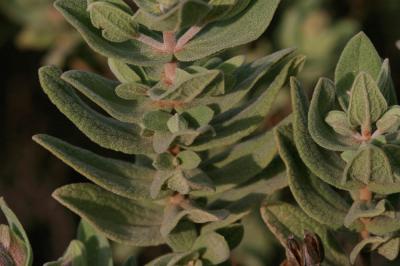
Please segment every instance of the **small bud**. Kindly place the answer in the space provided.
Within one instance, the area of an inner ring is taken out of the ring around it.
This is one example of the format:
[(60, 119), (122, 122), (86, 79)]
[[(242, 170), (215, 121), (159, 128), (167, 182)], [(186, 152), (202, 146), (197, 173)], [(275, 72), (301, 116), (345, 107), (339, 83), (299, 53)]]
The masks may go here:
[(26, 248), (23, 242), (12, 232), (8, 226), (4, 225), (0, 225), (0, 266), (21, 266), (25, 265), (26, 259)]
[(304, 251), (305, 265), (308, 266), (312, 266), (319, 265), (323, 262), (324, 258), (324, 253), (323, 246), (321, 240), (318, 235), (306, 231), (304, 235), (304, 243), (303, 247)]
[(287, 241), (287, 247), (286, 252), (287, 260), (286, 265), (289, 266), (305, 266), (305, 262), (303, 257), (301, 245), (299, 243), (294, 237), (295, 236), (289, 236), (289, 237)]

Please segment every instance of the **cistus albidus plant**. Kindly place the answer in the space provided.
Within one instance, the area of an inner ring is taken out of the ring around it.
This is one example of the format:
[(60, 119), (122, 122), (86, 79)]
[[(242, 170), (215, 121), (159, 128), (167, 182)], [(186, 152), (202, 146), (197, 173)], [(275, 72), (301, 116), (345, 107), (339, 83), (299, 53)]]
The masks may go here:
[[(142, 247), (166, 245), (169, 251), (145, 264), (149, 266), (164, 265), (236, 265), (232, 252), (239, 244), (246, 229), (241, 220), (262, 203), (261, 215), (269, 228), (285, 248), (287, 257), (282, 266), (351, 265), (366, 247), (392, 260), (398, 256), (400, 240), (397, 232), (400, 228), (395, 195), (400, 191), (397, 157), (400, 116), (387, 59), (383, 62), (366, 36), (362, 33), (354, 37), (346, 47), (336, 68), (335, 82), (323, 78), (318, 83), (310, 104), (299, 83), (294, 77), (303, 65), (304, 58), (288, 48), (247, 64), (243, 56), (226, 59), (214, 55), (224, 50), (253, 41), (266, 31), (280, 0), (135, 0), (136, 13), (123, 0), (57, 0), (54, 5), (79, 32), (92, 49), (106, 57), (115, 79), (109, 79), (93, 73), (75, 70), (63, 72), (57, 67), (47, 66), (40, 69), (39, 75), (42, 88), (52, 102), (89, 139), (104, 148), (127, 154), (132, 159), (123, 161), (100, 155), (47, 135), (36, 135), (33, 139), (91, 182), (67, 185), (56, 190), (53, 195), (55, 199), (82, 218), (77, 235), (61, 258), (45, 265), (88, 265), (111, 266), (113, 262), (108, 239), (125, 244)], [(1, 226), (0, 251), (4, 265), (32, 266), (32, 253), (26, 235), (15, 216), (1, 200), (0, 205), (8, 220), (9, 226)], [(293, 114), (279, 123), (273, 131), (257, 132), (281, 88), (290, 80)], [(266, 196), (288, 186), (295, 200), (278, 201)], [(353, 250), (348, 255), (340, 246), (344, 241)], [(133, 255), (124, 265), (134, 265), (138, 263)]]

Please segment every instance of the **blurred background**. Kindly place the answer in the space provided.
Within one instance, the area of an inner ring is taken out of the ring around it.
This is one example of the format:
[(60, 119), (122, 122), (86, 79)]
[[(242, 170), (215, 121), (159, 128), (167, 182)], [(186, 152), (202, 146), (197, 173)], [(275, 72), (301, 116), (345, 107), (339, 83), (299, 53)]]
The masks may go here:
[[(31, 141), (31, 135), (38, 133), (45, 133), (59, 137), (79, 146), (120, 158), (122, 155), (103, 150), (86, 139), (48, 100), (40, 88), (37, 77), (37, 70), (41, 65), (52, 64), (58, 65), (65, 69), (87, 69), (111, 77), (103, 58), (90, 51), (77, 34), (52, 7), (53, 0), (0, 0), (0, 57), (2, 64), (0, 75), (0, 90), (1, 122), (0, 139), (1, 143), (0, 180), (0, 193), (19, 217), (28, 232), (34, 251), (36, 265), (41, 265), (45, 262), (61, 256), (69, 241), (74, 238), (78, 218), (51, 199), (51, 194), (54, 189), (64, 184), (83, 181), (80, 176)], [(295, 46), (308, 57), (307, 63), (300, 77), (310, 92), (320, 76), (333, 77), (334, 66), (346, 42), (358, 31), (363, 30), (373, 41), (382, 57), (390, 59), (396, 87), (400, 90), (400, 51), (396, 44), (400, 37), (400, 0), (282, 0), (282, 3), (269, 29), (257, 42), (229, 51), (229, 54), (246, 53), (249, 61), (283, 48)], [(278, 265), (282, 258), (282, 252), (257, 217), (248, 217), (245, 222), (249, 225), (244, 240), (234, 255), (238, 265), (258, 266), (265, 265)], [(290, 112), (287, 102), (287, 92), (284, 91), (276, 105), (275, 113), (266, 123), (272, 124), (281, 117)], [(130, 247), (115, 246), (116, 261), (121, 261), (132, 251)], [(141, 264), (161, 249), (151, 249), (140, 257)]]

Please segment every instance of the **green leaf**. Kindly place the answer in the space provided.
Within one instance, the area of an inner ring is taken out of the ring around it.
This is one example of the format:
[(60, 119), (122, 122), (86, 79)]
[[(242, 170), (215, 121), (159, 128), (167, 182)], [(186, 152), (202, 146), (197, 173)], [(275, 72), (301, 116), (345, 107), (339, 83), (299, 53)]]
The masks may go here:
[(152, 144), (154, 151), (158, 154), (160, 154), (166, 152), (170, 146), (174, 141), (176, 137), (175, 135), (169, 132), (166, 132), (158, 131), (154, 133), (153, 140), (153, 144)]
[(208, 4), (212, 7), (211, 11), (209, 12), (204, 20), (207, 24), (214, 21), (218, 21), (231, 18), (237, 15), (243, 11), (249, 4), (252, 0), (210, 0)]
[(168, 153), (161, 153), (163, 154), (158, 154), (156, 158), (153, 162), (152, 165), (158, 170), (163, 171), (174, 170), (176, 166), (175, 163), (175, 158), (172, 154)]
[(303, 162), (311, 172), (329, 184), (342, 189), (350, 190), (360, 188), (362, 185), (354, 182), (348, 182), (345, 184), (341, 183), (343, 173), (345, 166), (343, 162), (337, 154), (330, 151), (324, 150), (315, 143), (311, 136), (307, 126), (308, 124), (308, 118), (307, 114), (308, 110), (308, 101), (304, 91), (298, 81), (294, 78), (291, 79), (291, 91), (293, 114), (293, 134), (295, 143), (299, 154)]
[[(389, 159), (385, 153), (382, 149), (374, 145), (370, 144), (360, 149), (358, 152), (348, 164), (344, 172), (343, 177), (343, 182), (346, 182), (348, 180), (356, 180), (368, 185), (371, 183), (374, 184), (379, 184), (390, 185), (394, 183), (394, 179), (391, 166)], [(375, 188), (368, 186), (371, 190)]]
[(274, 79), (275, 72), (271, 70), (276, 67), (285, 59), (294, 53), (294, 49), (285, 49), (259, 59), (249, 64), (242, 66), (237, 70), (236, 75), (238, 82), (233, 88), (227, 91), (224, 95), (204, 97), (200, 99), (196, 99), (195, 102), (202, 105), (208, 105), (217, 113), (222, 113), (230, 109), (234, 106), (241, 102), (256, 84), (259, 80), (268, 74), (267, 77), (272, 76), (271, 79)]
[(183, 252), (191, 250), (192, 247), (194, 243), (197, 238), (197, 232), (195, 224), (189, 221), (185, 220), (181, 220), (175, 228), (168, 234), (167, 239), (167, 244), (172, 248), (174, 252)]
[(145, 266), (173, 266), (184, 265), (188, 265), (189, 262), (192, 261), (196, 260), (199, 256), (198, 252), (188, 251), (190, 252), (176, 253), (171, 253), (167, 254), (155, 259), (152, 261), (146, 264)]
[[(253, 0), (241, 14), (230, 19), (208, 25), (192, 40), (180, 51), (178, 51), (175, 55), (179, 61), (194, 61), (216, 53), (225, 49), (248, 43), (255, 40), (265, 31), (269, 24), (280, 1), (278, 0), (261, 0), (255, 1)], [(249, 25), (251, 25), (250, 31), (249, 29)]]
[(210, 108), (206, 106), (200, 106), (202, 105), (188, 109), (184, 110), (183, 114), (182, 112), (182, 117), (189, 123), (190, 127), (197, 128), (208, 125), (214, 116), (214, 111)]
[(335, 111), (330, 111), (325, 119), (325, 122), (330, 126), (331, 126), (334, 131), (341, 135), (346, 136), (354, 136), (356, 133), (355, 129), (351, 125), (348, 120), (347, 115), (345, 112), (341, 111), (333, 110)]
[(386, 101), (379, 89), (376, 83), (370, 75), (362, 71), (355, 79), (351, 93), (348, 111), (350, 123), (354, 126), (361, 126), (361, 130), (368, 130), (370, 133), (371, 131), (372, 124), (376, 122), (383, 114), (388, 108)]
[[(317, 84), (310, 105), (308, 115), (308, 126), (309, 132), (315, 142), (319, 145), (329, 150), (342, 151), (356, 148), (361, 144), (352, 136), (344, 136), (335, 132), (335, 128), (331, 127), (326, 119), (330, 112), (340, 112), (338, 111), (331, 111), (335, 109), (336, 102), (335, 88), (333, 82), (325, 78), (321, 78)], [(343, 120), (348, 118), (343, 117), (343, 113), (341, 113)], [(346, 124), (346, 121), (341, 122)]]
[(104, 116), (92, 109), (81, 100), (74, 91), (73, 87), (61, 79), (61, 71), (55, 67), (44, 67), (39, 70), (40, 82), (43, 89), (53, 103), (65, 115), (86, 135), (93, 141), (103, 147), (130, 154), (149, 154), (153, 153), (151, 146), (151, 138), (140, 137), (140, 127), (136, 125), (124, 123), (118, 121)]
[(150, 88), (148, 86), (141, 83), (133, 82), (129, 82), (131, 83), (127, 83), (121, 84), (115, 88), (115, 94), (119, 97), (126, 100), (134, 100), (138, 101), (142, 100), (141, 105), (145, 105), (147, 103), (151, 103), (150, 99), (146, 98), (147, 93)]
[(200, 164), (201, 162), (201, 158), (195, 152), (188, 150), (184, 151), (183, 151), (178, 154), (177, 157), (180, 161), (180, 166), (182, 169), (189, 170), (197, 168)]
[(397, 97), (396, 92), (393, 81), (391, 75), (391, 71), (389, 61), (388, 59), (385, 59), (382, 65), (377, 81), (378, 86), (382, 93), (385, 98), (388, 105), (396, 105), (397, 103)]
[(171, 117), (170, 118), (167, 122), (167, 125), (170, 132), (176, 134), (174, 133), (178, 134), (183, 131), (184, 131), (188, 128), (188, 124), (186, 120), (177, 113)]
[(147, 201), (137, 201), (124, 198), (104, 190), (94, 185), (82, 183), (80, 184), (74, 184), (65, 186), (58, 189), (53, 193), (53, 197), (63, 205), (86, 220), (92, 226), (110, 239), (117, 242), (138, 246), (149, 246), (163, 244), (165, 241), (161, 235), (160, 230), (162, 215), (162, 207)]
[(77, 238), (84, 244), (87, 254), (87, 265), (108, 266), (112, 266), (113, 264), (111, 247), (107, 239), (101, 235), (93, 228), (89, 224), (83, 220), (79, 223)]
[(366, 230), (372, 234), (383, 236), (395, 233), (400, 230), (400, 213), (396, 212), (395, 213), (395, 217), (391, 217), (387, 215), (381, 215), (377, 217), (372, 218), (366, 225)]
[(135, 64), (144, 66), (155, 65), (165, 63), (171, 60), (172, 56), (168, 54), (160, 53), (152, 48), (136, 40), (130, 40), (126, 42), (120, 43), (111, 42), (105, 39), (101, 36), (101, 32), (92, 25), (89, 14), (87, 11), (87, 5), (86, 0), (76, 0), (72, 1), (68, 0), (56, 0), (55, 5), (56, 9), (61, 13), (72, 26), (76, 28), (83, 38), (93, 50), (104, 56), (117, 59), (127, 63)]
[(155, 174), (154, 170), (138, 166), (134, 164), (100, 156), (87, 150), (74, 146), (54, 137), (46, 135), (34, 135), (33, 140), (49, 151), (76, 171), (103, 188), (118, 195), (133, 199), (147, 199), (150, 197), (149, 193), (150, 185)]
[(357, 257), (361, 251), (366, 246), (370, 244), (378, 244), (383, 243), (387, 241), (387, 239), (380, 237), (371, 237), (364, 239), (355, 246), (352, 251), (350, 255), (350, 260), (352, 264), (354, 264), (357, 258)]
[(335, 72), (335, 82), (338, 98), (343, 110), (346, 110), (349, 103), (349, 98), (348, 94), (357, 75), (362, 71), (368, 73), (375, 80), (377, 79), (381, 68), (382, 61), (369, 38), (362, 31), (350, 40), (344, 49), (337, 65)]
[(323, 244), (326, 258), (325, 262), (334, 265), (350, 265), (347, 257), (343, 252), (336, 241), (325, 226), (320, 224), (311, 218), (300, 209), (287, 203), (279, 202), (268, 204), (261, 208), (261, 214), (264, 221), (271, 231), (284, 247), (287, 247), (287, 238), (292, 235), (301, 240), (305, 231), (313, 232), (319, 236)]
[(127, 64), (120, 60), (113, 58), (108, 58), (108, 65), (111, 71), (120, 82), (125, 83), (136, 82), (140, 82), (142, 81), (142, 77), (137, 72), (140, 70), (144, 71), (138, 67), (136, 67), (137, 69), (133, 68), (135, 67)]
[(143, 9), (139, 9), (134, 17), (134, 21), (143, 25), (152, 30), (158, 31), (169, 32), (177, 32), (185, 28), (195, 25), (201, 21), (205, 15), (209, 12), (210, 8), (207, 4), (202, 1), (196, 0), (183, 0), (173, 7), (165, 12), (160, 11), (156, 13), (155, 12), (149, 13), (148, 10)]
[(393, 133), (397, 131), (399, 129), (400, 125), (400, 106), (395, 105), (389, 108), (384, 114), (377, 122), (376, 124), (377, 128), (378, 129), (380, 134)]
[(396, 259), (398, 256), (400, 248), (400, 238), (394, 238), (381, 245), (378, 249), (378, 253), (383, 256), (387, 259), (392, 261)]
[(216, 265), (225, 261), (229, 259), (230, 255), (230, 251), (229, 246), (224, 237), (218, 233), (212, 232), (208, 232), (210, 233), (203, 234), (197, 239), (193, 247), (193, 250), (199, 250), (202, 254), (201, 259), (206, 260), (212, 264), (212, 265)]
[(167, 123), (173, 116), (169, 113), (164, 111), (158, 110), (159, 111), (154, 111), (145, 113), (142, 120), (143, 125), (146, 129), (154, 131), (159, 131), (168, 132), (169, 130)]
[(63, 73), (60, 79), (62, 79), (74, 87), (80, 92), (103, 109), (110, 115), (120, 121), (130, 123), (140, 123), (140, 117), (147, 111), (155, 108), (151, 106), (151, 102), (144, 97), (137, 97), (133, 100), (126, 100), (118, 97), (115, 91), (119, 83), (115, 81), (104, 78), (102, 76), (92, 73), (74, 70)]
[(64, 254), (61, 258), (54, 262), (50, 262), (43, 265), (46, 266), (62, 266), (64, 265), (89, 266), (87, 258), (87, 251), (84, 245), (81, 241), (77, 240), (72, 240)]
[(269, 112), (274, 101), (280, 90), (287, 82), (289, 76), (295, 74), (304, 61), (304, 57), (300, 56), (293, 59), (285, 65), (266, 90), (262, 94), (240, 108), (240, 112), (224, 122), (217, 124), (212, 124), (216, 132), (216, 137), (210, 138), (210, 134), (205, 134), (198, 138), (190, 148), (195, 151), (201, 151), (232, 144), (254, 132), (258, 128)]
[(354, 201), (354, 202), (351, 207), (344, 220), (344, 225), (349, 228), (356, 221), (361, 218), (369, 218), (381, 215), (382, 214), (386, 211), (386, 200), (382, 200), (375, 204), (368, 204), (363, 201)]
[(334, 229), (342, 227), (344, 219), (349, 208), (348, 203), (344, 200), (342, 196), (335, 191), (327, 184), (314, 175), (310, 173), (299, 157), (292, 139), (292, 132), (286, 129), (280, 127), (275, 131), (279, 152), (282, 159), (285, 163), (289, 182), (289, 186), (292, 193), (297, 202), (305, 213), (317, 221)]
[(244, 227), (241, 223), (236, 223), (219, 229), (215, 231), (224, 237), (229, 246), (230, 250), (232, 250), (236, 248), (241, 242), (244, 236)]
[(22, 225), (16, 216), (13, 212), (8, 206), (4, 199), (5, 198), (0, 197), (0, 208), (6, 219), (8, 223), (10, 229), (13, 234), (14, 234), (23, 242), (26, 253), (26, 259), (24, 264), (22, 265), (27, 266), (31, 266), (33, 262), (33, 258), (32, 249), (29, 240), (25, 231)]
[(90, 17), (93, 25), (97, 28), (102, 30), (102, 34), (104, 38), (110, 41), (115, 42), (124, 42), (138, 36), (139, 34), (138, 29), (138, 25), (134, 23), (132, 19), (132, 15), (128, 13), (116, 6), (110, 3), (104, 2), (96, 2), (89, 4), (87, 9), (90, 14)]

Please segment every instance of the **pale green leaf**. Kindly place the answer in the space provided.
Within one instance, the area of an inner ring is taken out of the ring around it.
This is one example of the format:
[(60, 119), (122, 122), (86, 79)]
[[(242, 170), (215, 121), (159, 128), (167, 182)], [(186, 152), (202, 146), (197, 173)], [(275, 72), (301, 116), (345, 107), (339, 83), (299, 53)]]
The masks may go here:
[(394, 133), (395, 132), (399, 129), (400, 125), (400, 106), (395, 105), (389, 108), (379, 120), (378, 120), (376, 124), (377, 128), (378, 129), (380, 134), (390, 133)]
[(187, 121), (188, 121), (189, 125), (194, 128), (199, 128), (199, 127), (208, 125), (212, 119), (214, 115), (214, 111), (210, 108), (206, 106), (201, 106), (201, 105), (189, 109), (185, 109), (183, 113), (182, 112), (182, 117)]
[(376, 122), (383, 114), (388, 108), (386, 101), (379, 89), (376, 83), (370, 75), (362, 71), (356, 78), (352, 87), (348, 111), (349, 119), (350, 123), (354, 126), (361, 126), (361, 130), (367, 130), (371, 131), (372, 124)]
[(385, 59), (382, 65), (377, 81), (378, 86), (386, 100), (389, 106), (390, 105), (396, 105), (397, 103), (397, 97), (396, 92), (393, 81), (391, 75), (391, 71), (389, 61), (389, 59)]
[(192, 40), (180, 51), (178, 51), (175, 55), (179, 61), (193, 61), (208, 56), (225, 49), (241, 45), (256, 40), (267, 28), (271, 20), (280, 1), (278, 0), (253, 0), (241, 14), (230, 19), (208, 25)]
[(382, 61), (371, 41), (362, 31), (349, 41), (342, 53), (335, 71), (335, 82), (338, 98), (343, 110), (346, 110), (349, 103), (349, 96), (348, 94), (357, 75), (362, 71), (368, 73), (373, 79), (377, 79), (381, 68)]
[[(294, 197), (304, 212), (317, 221), (334, 229), (342, 228), (343, 221), (350, 206), (343, 198), (342, 196), (335, 191), (327, 184), (314, 175), (310, 173), (299, 157), (292, 139), (291, 132), (286, 129), (278, 128), (275, 132), (280, 155), (286, 165), (286, 169), (288, 177), (290, 189)], [(285, 135), (289, 132), (289, 136)]]
[(181, 152), (177, 155), (177, 157), (180, 161), (180, 166), (182, 169), (189, 170), (197, 168), (200, 164), (201, 162), (201, 158), (195, 152), (188, 150)]
[(86, 220), (90, 225), (110, 239), (118, 242), (138, 246), (145, 246), (158, 245), (166, 242), (161, 235), (160, 230), (162, 215), (162, 207), (147, 201), (138, 201), (124, 198), (109, 192), (91, 184), (80, 183), (82, 184), (74, 184), (65, 186), (58, 189), (52, 194), (54, 198), (66, 207)]
[(168, 245), (175, 251), (173, 252), (182, 252), (189, 251), (192, 247), (194, 243), (197, 238), (197, 232), (195, 224), (189, 221), (185, 220), (181, 220), (178, 224), (168, 235), (166, 240)]
[(208, 232), (210, 233), (203, 234), (198, 238), (194, 244), (193, 250), (198, 250), (202, 253), (201, 258), (209, 262), (214, 265), (221, 263), (229, 259), (230, 255), (230, 250), (228, 244), (223, 236), (217, 233), (213, 232)]
[(359, 254), (367, 245), (374, 244), (378, 244), (386, 242), (387, 240), (386, 238), (378, 237), (370, 237), (365, 239), (364, 239), (357, 244), (353, 249), (351, 252), (350, 256), (350, 260), (352, 264), (354, 264)]
[(138, 67), (134, 68), (134, 66), (129, 65), (120, 60), (113, 58), (108, 58), (108, 65), (111, 71), (120, 82), (125, 83), (135, 82), (139, 82), (143, 81), (141, 75), (138, 74), (139, 70), (140, 70), (144, 71)]
[(216, 137), (210, 138), (210, 134), (205, 134), (198, 138), (189, 148), (196, 151), (201, 151), (209, 149), (232, 144), (254, 132), (258, 128), (269, 112), (273, 103), (281, 88), (287, 83), (289, 76), (295, 74), (304, 61), (304, 57), (299, 56), (287, 63), (263, 93), (240, 108), (240, 112), (233, 116), (228, 120), (218, 124), (212, 124), (216, 132)]
[(398, 256), (400, 248), (400, 238), (396, 237), (398, 238), (394, 238), (383, 244), (378, 248), (378, 253), (383, 256), (387, 259), (392, 261), (396, 259)]
[(382, 214), (386, 211), (386, 206), (385, 208), (386, 200), (382, 200), (375, 204), (367, 204), (366, 202), (360, 201), (354, 201), (344, 220), (344, 225), (349, 228), (355, 221), (361, 218), (369, 218), (381, 215)]
[(155, 174), (154, 170), (146, 168), (130, 163), (100, 156), (87, 150), (74, 146), (56, 138), (46, 135), (36, 135), (32, 139), (45, 148), (79, 173), (103, 188), (109, 191), (122, 196), (133, 199), (145, 199), (150, 197), (149, 193), (150, 185)]
[(142, 119), (142, 123), (145, 128), (149, 130), (155, 131), (159, 131), (168, 132), (169, 130), (167, 124), (168, 120), (173, 117), (170, 113), (163, 111), (159, 110), (157, 111), (153, 111), (145, 113)]
[(93, 25), (97, 28), (102, 30), (102, 34), (104, 38), (110, 41), (115, 42), (124, 42), (138, 36), (140, 34), (138, 31), (138, 25), (132, 21), (132, 15), (128, 13), (116, 6), (110, 3), (106, 2), (95, 2), (90, 4), (89, 4), (87, 9), (90, 14), (90, 17)]
[(126, 100), (134, 100), (138, 101), (142, 100), (141, 105), (146, 105), (144, 104), (150, 103), (150, 99), (146, 97), (147, 93), (150, 88), (148, 86), (141, 83), (133, 82), (128, 82), (130, 83), (125, 83), (118, 85), (115, 89), (115, 94), (119, 97)]
[(84, 244), (87, 254), (86, 253), (87, 258), (87, 262), (88, 266), (92, 265), (101, 266), (112, 266), (113, 264), (111, 247), (108, 241), (105, 237), (101, 235), (93, 228), (89, 224), (82, 219), (78, 228), (77, 238)]
[[(335, 129), (330, 126), (325, 119), (331, 111), (335, 109), (335, 88), (333, 82), (325, 78), (321, 78), (317, 84), (310, 105), (308, 115), (308, 126), (309, 132), (315, 142), (319, 145), (329, 150), (342, 151), (358, 147), (360, 143), (356, 139), (351, 136), (344, 136), (335, 132)], [(347, 123), (344, 120), (343, 123)]]
[(331, 126), (334, 131), (341, 135), (346, 136), (353, 136), (356, 134), (355, 130), (350, 124), (348, 120), (346, 112), (334, 110), (329, 112), (325, 119), (325, 122), (330, 126)]
[(170, 132), (173, 133), (179, 134), (180, 132), (184, 131), (188, 128), (188, 124), (186, 120), (177, 113), (175, 115), (171, 116), (169, 120), (167, 122), (167, 126)]
[(171, 32), (177, 32), (185, 28), (195, 25), (201, 21), (205, 15), (209, 12), (210, 8), (207, 4), (202, 1), (198, 0), (182, 0), (175, 5), (164, 13), (160, 9), (158, 12), (154, 12), (150, 13), (149, 10), (141, 9), (140, 8), (134, 17), (134, 21), (143, 25), (152, 30), (158, 31)]
[(310, 134), (307, 126), (308, 122), (307, 111), (308, 113), (308, 101), (304, 91), (298, 81), (294, 77), (291, 81), (291, 91), (293, 114), (293, 134), (295, 143), (301, 159), (311, 172), (329, 184), (342, 189), (357, 189), (362, 185), (354, 182), (348, 182), (345, 184), (341, 184), (342, 176), (345, 166), (339, 155), (333, 152), (324, 150), (315, 143)]
[(92, 109), (80, 99), (74, 91), (73, 87), (61, 79), (61, 71), (55, 67), (44, 67), (39, 70), (40, 81), (43, 89), (50, 99), (57, 107), (64, 114), (86, 135), (93, 141), (103, 147), (130, 154), (149, 154), (153, 153), (151, 146), (151, 138), (140, 137), (140, 127), (134, 124), (123, 123), (113, 119), (104, 116)]
[(139, 123), (140, 119), (147, 110), (155, 109), (151, 104), (151, 102), (143, 96), (130, 100), (126, 100), (118, 97), (115, 91), (119, 83), (115, 81), (104, 78), (102, 76), (92, 73), (74, 70), (63, 73), (61, 78), (103, 109), (110, 115), (120, 121), (130, 123)]
[(86, 0), (76, 0), (72, 1), (68, 0), (56, 0), (55, 5), (56, 9), (60, 12), (73, 27), (75, 27), (92, 49), (97, 52), (105, 56), (117, 59), (127, 63), (147, 66), (165, 63), (171, 60), (172, 56), (168, 54), (160, 53), (152, 48), (136, 40), (130, 40), (126, 42), (120, 43), (111, 42), (105, 39), (101, 36), (101, 32), (92, 25), (89, 14), (87, 11), (87, 5)]

